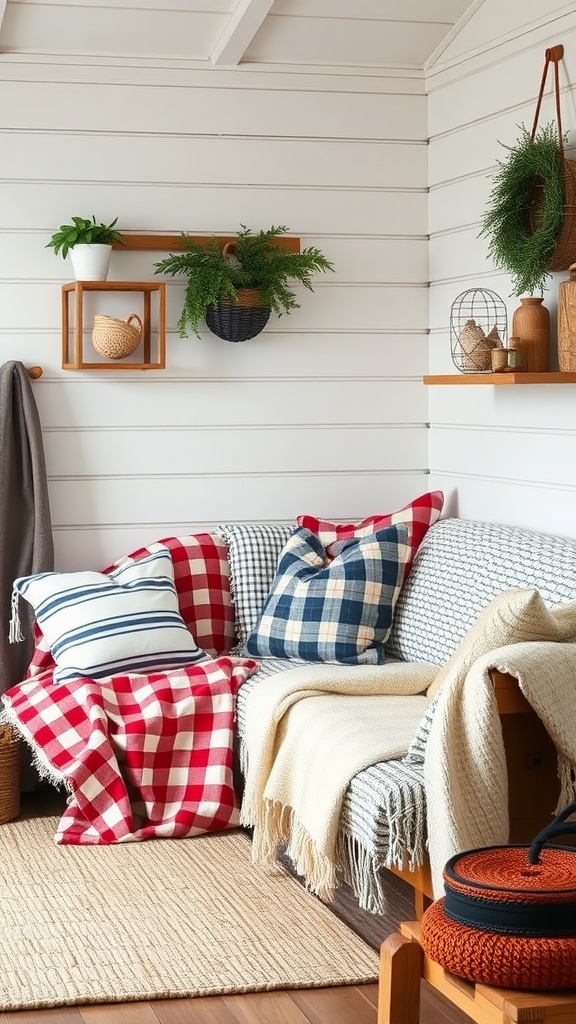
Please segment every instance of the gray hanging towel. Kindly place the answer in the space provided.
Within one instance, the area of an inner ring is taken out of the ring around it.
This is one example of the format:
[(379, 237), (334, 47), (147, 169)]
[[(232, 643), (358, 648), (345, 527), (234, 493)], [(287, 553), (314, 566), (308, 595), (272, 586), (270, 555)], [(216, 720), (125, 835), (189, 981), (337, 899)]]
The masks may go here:
[(30, 606), (22, 609), (22, 630), (26, 640), (21, 643), (9, 643), (12, 583), (18, 577), (54, 569), (54, 552), (43, 443), (39, 414), (27, 370), (21, 362), (13, 361), (0, 365), (0, 695), (23, 678), (32, 656), (34, 615)]

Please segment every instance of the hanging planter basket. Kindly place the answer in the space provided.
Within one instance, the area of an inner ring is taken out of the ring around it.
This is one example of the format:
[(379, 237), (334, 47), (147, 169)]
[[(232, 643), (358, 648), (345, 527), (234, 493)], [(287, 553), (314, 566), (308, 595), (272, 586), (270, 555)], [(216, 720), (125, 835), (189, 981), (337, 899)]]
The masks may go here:
[[(562, 157), (562, 178), (564, 189), (564, 214), (561, 230), (548, 263), (548, 270), (553, 273), (569, 269), (576, 251), (576, 161)], [(539, 219), (538, 212), (538, 207), (544, 199), (537, 194), (543, 191), (542, 186), (538, 185), (534, 188), (531, 203), (531, 220), (534, 225), (533, 230), (538, 230)]]
[(229, 342), (243, 342), (258, 335), (265, 327), (270, 317), (270, 309), (262, 304), (260, 292), (256, 289), (237, 289), (237, 302), (227, 299), (209, 308), (206, 314), (206, 323), (213, 334)]
[[(543, 292), (547, 276), (553, 272), (568, 269), (576, 251), (576, 161), (565, 158), (561, 120), (558, 64), (563, 55), (563, 46), (557, 45), (547, 50), (531, 134), (524, 128), (516, 146), (510, 148), (508, 160), (500, 164), (483, 221), (482, 235), (490, 240), (489, 253), (496, 265), (511, 274), (516, 295)], [(551, 124), (538, 130), (538, 121), (548, 70), (551, 62), (554, 66), (554, 81), (557, 125)]]

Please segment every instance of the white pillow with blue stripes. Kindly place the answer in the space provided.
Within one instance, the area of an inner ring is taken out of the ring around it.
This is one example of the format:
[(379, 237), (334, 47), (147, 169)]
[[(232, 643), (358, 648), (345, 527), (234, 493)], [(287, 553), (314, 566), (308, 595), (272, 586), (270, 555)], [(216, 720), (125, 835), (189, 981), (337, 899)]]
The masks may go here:
[[(32, 605), (39, 625), (50, 647), (56, 666), (54, 682), (63, 683), (85, 676), (96, 680), (129, 673), (143, 674), (174, 669), (206, 660), (208, 656), (196, 643), (180, 615), (174, 581), (173, 564), (169, 551), (164, 550), (119, 567), (108, 574), (91, 571), (65, 573), (49, 572), (18, 578), (13, 585), (14, 595), (19, 595)], [(13, 632), (19, 632), (13, 618)]]

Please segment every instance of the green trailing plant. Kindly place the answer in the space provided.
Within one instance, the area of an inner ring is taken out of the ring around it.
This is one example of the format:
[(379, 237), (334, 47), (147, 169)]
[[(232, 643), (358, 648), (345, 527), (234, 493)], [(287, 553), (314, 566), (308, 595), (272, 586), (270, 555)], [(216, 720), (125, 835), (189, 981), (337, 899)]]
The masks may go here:
[(118, 219), (117, 217), (109, 224), (97, 223), (94, 214), (91, 220), (79, 217), (72, 217), (72, 224), (61, 225), (60, 230), (53, 234), (46, 247), (51, 247), (56, 255), (61, 254), (65, 259), (70, 249), (79, 244), (109, 244), (122, 242), (122, 235), (114, 229)]
[(515, 147), (507, 147), (510, 156), (504, 161), (498, 161), (499, 168), (495, 175), (480, 235), (489, 239), (489, 253), (496, 266), (507, 271), (511, 276), (515, 295), (544, 291), (546, 280), (550, 273), (549, 264), (562, 228), (565, 212), (565, 195), (563, 173), (563, 157), (559, 147), (558, 132), (555, 124), (550, 124), (536, 131), (533, 140), (525, 126), (520, 126), (521, 135)]
[(183, 235), (183, 251), (170, 255), (155, 265), (155, 273), (186, 276), (187, 280), (183, 308), (178, 324), (180, 337), (186, 337), (190, 328), (199, 337), (199, 327), (210, 307), (219, 305), (222, 301), (237, 302), (239, 289), (256, 289), (260, 294), (260, 304), (280, 316), (300, 307), (290, 283), (297, 281), (312, 292), (312, 274), (319, 272), (333, 271), (334, 267), (318, 248), (308, 247), (299, 252), (291, 252), (274, 241), (289, 230), (283, 225), (254, 233), (243, 225), (234, 238), (233, 255), (223, 251), (216, 237), (212, 237), (204, 244), (194, 242)]

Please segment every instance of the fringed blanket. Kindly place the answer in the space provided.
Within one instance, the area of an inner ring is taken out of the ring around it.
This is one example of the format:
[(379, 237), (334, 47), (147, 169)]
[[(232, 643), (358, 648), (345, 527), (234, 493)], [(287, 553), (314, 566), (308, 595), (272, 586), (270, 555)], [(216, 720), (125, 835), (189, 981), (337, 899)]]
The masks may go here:
[[(506, 764), (499, 720), (488, 668), (498, 665), (502, 646), (545, 642), (548, 671), (516, 664), (516, 676), (563, 754), (566, 781), (576, 762), (576, 661), (572, 644), (576, 642), (576, 603), (549, 610), (535, 590), (509, 590), (490, 603), (441, 671), (437, 667), (396, 663), (367, 667), (319, 666), (285, 672), (255, 689), (248, 699), (244, 751), (247, 784), (241, 810), (241, 822), (254, 826), (253, 857), (263, 863), (271, 863), (282, 844), (312, 890), (330, 899), (340, 865), (337, 844), (339, 816), (345, 790), (351, 778), (368, 765), (405, 754), (428, 700), (420, 695), (430, 682), (429, 696), (442, 688), (426, 752), (426, 792), (429, 850), (436, 892), (440, 892), (442, 867), (451, 854), (465, 848), (508, 841)], [(551, 688), (549, 677), (557, 672), (560, 683)], [(565, 722), (573, 730), (567, 736)]]
[(576, 798), (576, 643), (533, 642), (515, 644), (492, 651), (477, 660), (464, 679), (441, 695), (428, 743), (425, 768), (429, 852), (435, 898), (443, 895), (442, 869), (449, 857), (462, 850), (506, 843), (509, 839), (507, 775), (504, 746), (490, 673), (492, 668), (514, 676), (526, 698), (543, 722), (557, 749), (560, 786), (558, 810)]
[[(521, 681), (526, 697), (545, 724), (560, 753), (564, 782), (569, 778), (566, 764), (576, 765), (576, 647), (576, 602), (549, 610), (537, 591), (515, 589), (503, 592), (487, 606), (435, 680), (430, 694), (441, 690), (426, 749), (425, 772), (429, 852), (435, 895), (443, 895), (442, 870), (448, 858), (461, 850), (508, 842), (507, 774), (501, 729), (489, 669), (509, 665), (512, 674)], [(565, 803), (574, 798), (565, 783), (561, 797)], [(571, 738), (565, 732), (572, 727)]]
[(337, 834), (343, 796), (350, 779), (368, 765), (397, 757), (406, 751), (429, 700), (422, 695), (438, 671), (437, 666), (395, 663), (378, 666), (352, 666), (318, 665), (292, 669), (271, 678), (251, 693), (246, 703), (246, 721), (242, 752), (246, 782), (240, 822), (254, 827), (253, 858), (259, 863), (272, 864), (280, 848), (287, 844), (287, 853), (311, 890), (329, 899), (334, 893), (338, 865)]
[(54, 841), (63, 844), (103, 844), (135, 841), (158, 837), (182, 837), (238, 826), (238, 809), (233, 782), (234, 703), (236, 691), (258, 664), (251, 660), (223, 657), (162, 674), (116, 676), (97, 683), (87, 678), (56, 686), (49, 669), (10, 689), (3, 697), (3, 720), (11, 722), (29, 744), (41, 775), (66, 786), (70, 795)]

